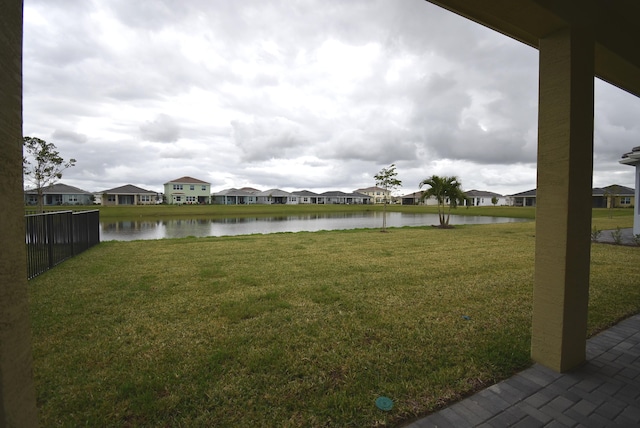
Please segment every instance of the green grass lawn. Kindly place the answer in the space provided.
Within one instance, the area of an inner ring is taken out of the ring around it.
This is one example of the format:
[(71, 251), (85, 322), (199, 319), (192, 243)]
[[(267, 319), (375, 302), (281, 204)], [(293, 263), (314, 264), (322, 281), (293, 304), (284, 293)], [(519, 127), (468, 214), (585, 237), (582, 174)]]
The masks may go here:
[[(529, 365), (535, 222), (459, 227), (449, 230), (418, 228), (343, 231), (103, 243), (29, 282), (33, 336), (34, 370), (42, 426), (275, 426), (279, 427), (352, 426), (394, 426), (431, 411)], [(640, 310), (640, 248), (593, 244), (589, 328), (590, 335)], [(395, 400), (390, 413), (376, 409), (374, 399), (383, 395)], [(626, 216), (617, 221), (625, 227)]]

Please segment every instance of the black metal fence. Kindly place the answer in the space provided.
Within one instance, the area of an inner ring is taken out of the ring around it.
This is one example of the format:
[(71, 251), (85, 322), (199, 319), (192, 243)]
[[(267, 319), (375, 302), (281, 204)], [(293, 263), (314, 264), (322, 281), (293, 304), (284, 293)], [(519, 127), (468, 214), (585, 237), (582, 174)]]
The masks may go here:
[(26, 227), (26, 236), (28, 279), (35, 277), (65, 260), (84, 251), (100, 242), (99, 231), (99, 210), (77, 212), (61, 211), (29, 215), (25, 215)]

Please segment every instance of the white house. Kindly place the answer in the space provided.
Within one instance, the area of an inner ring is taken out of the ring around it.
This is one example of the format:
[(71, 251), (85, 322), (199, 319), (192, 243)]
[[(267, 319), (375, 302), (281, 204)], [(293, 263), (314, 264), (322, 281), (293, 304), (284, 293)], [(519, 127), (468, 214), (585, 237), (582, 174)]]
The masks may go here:
[[(465, 192), (467, 199), (465, 204), (469, 206), (492, 206), (507, 205), (507, 199), (505, 196), (492, 192), (488, 191), (474, 190), (470, 190)], [(496, 203), (494, 205), (494, 199)]]

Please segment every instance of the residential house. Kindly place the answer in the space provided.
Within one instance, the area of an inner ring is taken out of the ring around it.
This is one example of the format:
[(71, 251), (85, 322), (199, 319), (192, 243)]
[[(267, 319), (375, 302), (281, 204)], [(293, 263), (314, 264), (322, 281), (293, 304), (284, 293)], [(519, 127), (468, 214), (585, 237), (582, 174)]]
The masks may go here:
[(324, 199), (322, 198), (316, 193), (306, 190), (299, 191), (295, 191), (291, 193), (298, 197), (298, 204), (320, 204), (324, 203)]
[(536, 207), (536, 189), (526, 191), (515, 194), (509, 196), (511, 202), (510, 204), (514, 206), (529, 207)]
[(339, 191), (328, 191), (319, 195), (322, 199), (324, 204), (367, 204), (371, 203), (371, 197), (365, 194), (357, 192), (347, 193)]
[(298, 197), (291, 193), (283, 190), (277, 189), (270, 189), (265, 191), (259, 192), (254, 194), (257, 198), (257, 203), (264, 204), (298, 204)]
[(371, 187), (363, 188), (355, 190), (354, 193), (364, 194), (370, 197), (372, 203), (376, 204), (380, 204), (385, 202), (386, 199), (387, 203), (393, 202), (391, 195), (391, 191), (386, 189), (375, 186)]
[[(68, 205), (89, 205), (93, 203), (93, 196), (90, 192), (71, 186), (60, 183), (56, 183), (43, 189), (43, 206)], [(38, 205), (38, 193), (37, 189), (29, 189), (24, 192), (24, 200), (26, 205)]]
[(422, 200), (423, 191), (419, 191), (417, 192), (411, 193), (400, 197), (399, 199), (403, 205), (424, 205), (433, 206), (437, 205), (437, 199), (433, 197), (429, 197)]
[[(493, 192), (487, 191), (475, 190), (465, 191), (466, 199), (465, 205), (470, 206), (482, 206), (507, 205), (507, 198), (504, 196)], [(495, 204), (492, 202), (495, 200)]]
[(403, 205), (419, 205), (424, 203), (421, 200), (423, 192), (419, 191), (418, 192), (414, 192), (400, 197), (401, 203)]
[(155, 204), (162, 201), (157, 192), (143, 189), (131, 184), (126, 185), (94, 193), (95, 202), (101, 205), (146, 205)]
[(626, 208), (635, 206), (635, 190), (631, 188), (615, 184), (601, 188), (593, 188), (593, 207), (598, 208)]
[(245, 191), (253, 194), (257, 193), (261, 192), (259, 191), (261, 190), (250, 187), (243, 187), (238, 190), (240, 190)]
[[(635, 203), (635, 190), (627, 187), (614, 184), (603, 188), (592, 188), (592, 207), (597, 208), (614, 208), (633, 207)], [(512, 195), (510, 197), (514, 206), (527, 206), (536, 207), (536, 188), (528, 191)]]
[(246, 190), (231, 188), (229, 189), (225, 189), (219, 192), (212, 194), (212, 203), (216, 204), (231, 205), (238, 205), (253, 204), (257, 203), (257, 196), (252, 192)]
[(165, 202), (169, 204), (206, 204), (210, 203), (211, 199), (210, 183), (191, 177), (186, 176), (168, 182), (164, 184), (164, 188)]

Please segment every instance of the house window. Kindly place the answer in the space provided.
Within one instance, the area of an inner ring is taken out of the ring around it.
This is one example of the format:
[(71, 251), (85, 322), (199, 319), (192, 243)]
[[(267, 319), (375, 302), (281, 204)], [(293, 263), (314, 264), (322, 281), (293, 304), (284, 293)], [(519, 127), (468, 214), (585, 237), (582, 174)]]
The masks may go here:
[(195, 185), (190, 185), (190, 189), (191, 191), (195, 190)]
[(183, 190), (183, 185), (181, 184), (173, 184), (173, 190)]
[(181, 196), (175, 196), (175, 201), (177, 202), (181, 202), (182, 198), (181, 200)]
[(150, 202), (151, 200), (151, 196), (149, 195), (140, 195), (139, 198), (140, 201), (143, 202)]
[(194, 202), (196, 201), (196, 197), (194, 196), (186, 196), (186, 202)]
[(630, 205), (631, 203), (631, 198), (629, 197), (621, 197), (620, 200), (620, 204), (623, 205)]
[(206, 191), (207, 190), (207, 186), (206, 185), (202, 185), (201, 189), (202, 191)]
[(115, 195), (108, 195), (107, 200), (109, 202), (115, 202), (116, 198), (115, 199)]

